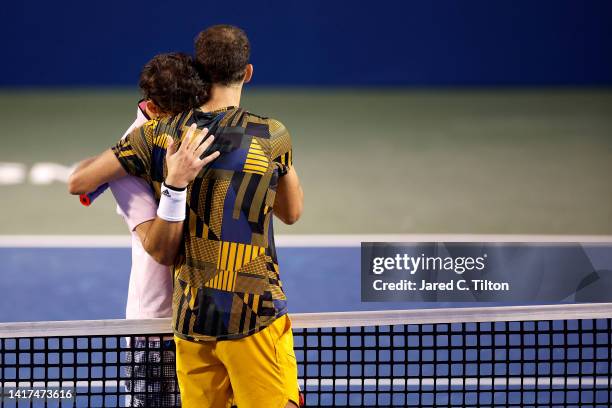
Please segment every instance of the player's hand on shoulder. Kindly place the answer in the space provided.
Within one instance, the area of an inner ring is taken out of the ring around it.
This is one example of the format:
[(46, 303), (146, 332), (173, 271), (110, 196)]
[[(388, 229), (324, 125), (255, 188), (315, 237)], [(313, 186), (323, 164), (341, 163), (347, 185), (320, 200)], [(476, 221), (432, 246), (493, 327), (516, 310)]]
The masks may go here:
[(167, 149), (166, 160), (168, 171), (165, 183), (178, 188), (184, 188), (198, 175), (202, 168), (217, 158), (220, 154), (217, 150), (206, 157), (200, 158), (203, 154), (212, 144), (214, 139), (214, 135), (208, 135), (208, 129), (197, 130), (196, 124), (192, 124), (189, 128), (178, 149), (175, 141), (169, 136), (165, 136), (169, 139)]

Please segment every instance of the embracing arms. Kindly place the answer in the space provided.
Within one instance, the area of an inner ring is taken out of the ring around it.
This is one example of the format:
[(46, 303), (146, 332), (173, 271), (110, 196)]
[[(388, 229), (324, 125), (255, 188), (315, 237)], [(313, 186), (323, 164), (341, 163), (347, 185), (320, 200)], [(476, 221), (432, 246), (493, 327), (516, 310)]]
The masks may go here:
[(68, 182), (68, 189), (70, 194), (76, 195), (89, 193), (93, 191), (103, 184), (118, 179), (127, 175), (127, 173), (120, 163), (110, 148), (98, 156), (86, 159), (80, 162), (70, 176)]
[[(219, 153), (215, 152), (201, 159), (201, 154), (212, 144), (214, 137), (210, 136), (202, 143), (207, 134), (207, 129), (198, 132), (194, 124), (187, 132), (181, 146), (177, 149), (172, 139), (168, 137), (166, 160), (168, 170), (165, 183), (167, 185), (162, 187), (162, 197), (160, 202), (161, 212), (158, 208), (156, 219), (139, 224), (135, 229), (141, 240), (144, 249), (159, 263), (167, 265), (173, 264), (178, 253), (183, 234), (183, 221), (176, 218), (174, 213), (164, 213), (164, 208), (172, 210), (172, 199), (163, 194), (164, 189), (168, 189), (167, 195), (175, 197), (184, 196), (186, 187), (195, 177), (205, 165), (217, 158)], [(91, 192), (100, 185), (127, 175), (126, 171), (113, 151), (109, 150), (96, 157), (85, 160), (78, 164), (75, 170), (69, 179), (68, 187), (70, 194), (79, 194)], [(185, 200), (175, 206), (179, 211), (182, 204), (184, 215)], [(170, 207), (161, 205), (164, 200), (170, 200)]]

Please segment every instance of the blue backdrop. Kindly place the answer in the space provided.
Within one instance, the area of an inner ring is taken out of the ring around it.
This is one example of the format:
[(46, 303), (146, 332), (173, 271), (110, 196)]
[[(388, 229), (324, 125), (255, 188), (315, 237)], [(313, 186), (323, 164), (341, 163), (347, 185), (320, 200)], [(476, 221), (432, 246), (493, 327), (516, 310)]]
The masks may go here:
[(156, 53), (174, 50), (191, 51), (193, 38), (203, 27), (220, 22), (236, 24), (246, 29), (252, 41), (257, 84), (272, 85), (404, 85), (408, 86), (489, 85), (612, 85), (612, 2), (605, 0), (514, 0), (329, 1), (321, 0), (298, 1), (284, 0), (220, 2), (150, 0), (146, 2), (118, 1), (8, 1), (2, 4), (3, 23), (0, 29), (3, 46), (3, 62), (0, 66), (0, 86), (18, 87), (25, 86), (135, 85), (141, 65)]

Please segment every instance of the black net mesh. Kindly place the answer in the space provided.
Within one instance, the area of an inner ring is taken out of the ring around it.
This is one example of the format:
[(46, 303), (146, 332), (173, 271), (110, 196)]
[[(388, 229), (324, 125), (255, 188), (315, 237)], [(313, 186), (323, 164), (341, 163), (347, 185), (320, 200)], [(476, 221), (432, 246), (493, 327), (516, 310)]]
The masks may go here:
[[(299, 368), (299, 382), (305, 395), (306, 406), (445, 407), (612, 407), (612, 319), (580, 319), (572, 320), (429, 324), (398, 324), (372, 327), (294, 328), (295, 347)], [(181, 406), (175, 376), (173, 343), (166, 334), (130, 336), (110, 335), (24, 338), (0, 338), (0, 379), (3, 397), (1, 407), (109, 407), (127, 406), (168, 407)]]
[(300, 330), (295, 345), (307, 406), (490, 407), (611, 407), (612, 403), (611, 375), (612, 369), (612, 335), (610, 319), (593, 320), (539, 321), (405, 325)]

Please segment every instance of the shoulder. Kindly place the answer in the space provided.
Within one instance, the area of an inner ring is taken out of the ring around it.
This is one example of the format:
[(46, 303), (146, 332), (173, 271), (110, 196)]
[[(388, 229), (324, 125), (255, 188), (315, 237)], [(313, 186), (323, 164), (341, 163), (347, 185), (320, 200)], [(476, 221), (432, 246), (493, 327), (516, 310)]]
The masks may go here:
[(271, 138), (273, 138), (288, 132), (286, 127), (280, 120), (246, 111), (245, 112), (245, 127), (248, 127), (250, 123), (252, 127), (254, 124), (267, 128)]
[(267, 121), (269, 118), (265, 116), (251, 112), (251, 111), (244, 110), (244, 115), (246, 115), (249, 119), (263, 121)]
[(244, 111), (244, 113), (247, 117), (250, 120), (256, 122), (260, 122), (274, 127), (283, 126), (281, 122), (277, 119), (262, 115), (258, 114), (248, 111)]
[(280, 134), (287, 133), (288, 131), (285, 125), (280, 121), (276, 119), (272, 118), (268, 118), (268, 124), (272, 137), (273, 137)]
[(150, 119), (145, 122), (139, 127), (134, 130), (134, 133), (139, 133), (144, 136), (147, 143), (150, 143), (158, 128), (161, 121), (160, 119)]
[(180, 134), (184, 126), (189, 126), (194, 120), (193, 110), (189, 110), (175, 115), (154, 119), (146, 123), (150, 123), (150, 127), (158, 134), (164, 133), (169, 134)]
[(142, 135), (141, 139), (146, 140), (147, 145), (150, 147), (166, 147), (166, 136), (169, 136), (175, 139), (179, 139), (184, 129), (190, 125), (189, 121), (193, 118), (193, 111), (187, 111), (176, 115), (152, 119), (143, 124), (139, 129)]

